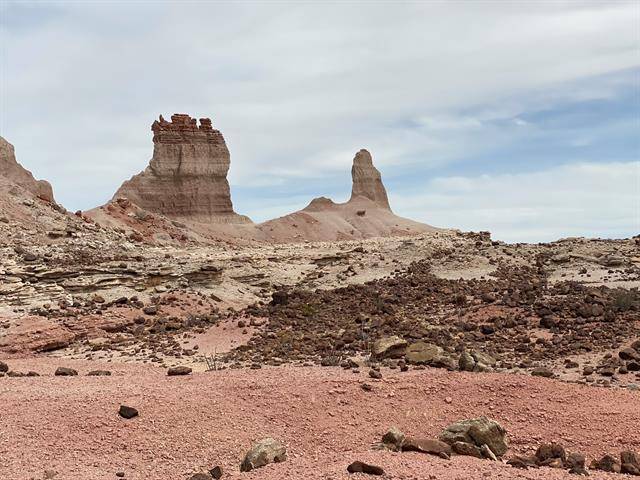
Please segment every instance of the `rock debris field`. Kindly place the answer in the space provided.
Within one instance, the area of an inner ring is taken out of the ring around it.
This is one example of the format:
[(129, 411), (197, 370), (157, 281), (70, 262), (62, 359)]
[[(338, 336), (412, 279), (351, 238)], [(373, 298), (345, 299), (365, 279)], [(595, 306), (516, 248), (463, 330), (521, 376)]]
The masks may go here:
[(123, 185), (106, 205), (73, 213), (56, 203), (50, 183), (37, 179), (17, 162), (14, 146), (0, 138), (0, 480), (309, 480), (383, 479), (408, 480), (627, 478), (640, 476), (640, 237), (621, 239), (566, 238), (539, 244), (506, 244), (488, 233), (436, 228), (395, 215), (371, 152), (361, 148), (353, 159), (351, 199), (341, 204), (320, 196), (302, 210), (257, 225), (233, 208), (228, 178), (232, 149), (209, 119), (176, 114), (153, 122), (153, 154), (148, 167)]

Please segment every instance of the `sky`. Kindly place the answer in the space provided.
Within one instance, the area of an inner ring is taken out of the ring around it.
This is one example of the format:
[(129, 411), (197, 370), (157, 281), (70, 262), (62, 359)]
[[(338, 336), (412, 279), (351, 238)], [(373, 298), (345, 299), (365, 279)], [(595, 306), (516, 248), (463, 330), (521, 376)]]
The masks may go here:
[(124, 180), (144, 169), (152, 156), (151, 123), (160, 114), (184, 113), (211, 118), (215, 127), (223, 132), (231, 153), (230, 183), (235, 210), (259, 222), (303, 208), (313, 197), (328, 196), (340, 202), (350, 197), (350, 167), (355, 152), (367, 147), (382, 175), (395, 213), (439, 227), (492, 231), (493, 238), (511, 242), (538, 242), (573, 236), (620, 238), (640, 234), (640, 1), (560, 1), (280, 1), (127, 1), (41, 2), (0, 0), (0, 134), (15, 146), (18, 161), (35, 174), (52, 182), (56, 199), (70, 210), (85, 210), (106, 203)]

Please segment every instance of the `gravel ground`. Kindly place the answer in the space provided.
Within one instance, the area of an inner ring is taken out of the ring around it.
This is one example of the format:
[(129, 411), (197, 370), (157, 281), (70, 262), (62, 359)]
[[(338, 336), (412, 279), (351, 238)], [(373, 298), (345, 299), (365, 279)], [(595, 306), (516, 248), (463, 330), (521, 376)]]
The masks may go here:
[[(423, 454), (374, 451), (370, 447), (393, 424), (409, 434), (434, 437), (450, 422), (486, 414), (505, 425), (512, 443), (508, 454), (533, 452), (540, 442), (561, 441), (568, 450), (586, 453), (588, 462), (596, 456), (626, 449), (640, 450), (640, 394), (620, 389), (605, 389), (519, 375), (454, 373), (431, 369), (403, 373), (383, 369), (384, 379), (374, 382), (363, 372), (358, 374), (334, 368), (306, 367), (285, 367), (197, 373), (187, 377), (167, 377), (164, 370), (140, 364), (121, 364), (41, 358), (10, 360), (12, 370), (40, 372), (41, 377), (0, 378), (0, 479), (16, 480), (45, 478), (45, 471), (57, 471), (56, 480), (91, 480), (116, 479), (116, 472), (125, 472), (125, 479), (185, 479), (200, 469), (221, 465), (225, 471), (224, 479), (262, 480), (376, 478), (346, 473), (346, 465), (358, 459), (384, 467), (387, 479), (498, 479), (577, 478), (562, 471), (549, 469), (522, 471), (503, 464), (457, 456), (449, 461)], [(247, 473), (239, 473), (239, 463), (253, 440), (272, 435), (288, 444), (289, 460)], [(140, 409), (139, 418), (123, 420), (116, 413), (122, 403)], [(54, 369), (62, 364), (79, 370), (79, 377), (53, 377)], [(100, 368), (112, 370), (112, 377), (84, 377), (88, 371)], [(591, 472), (591, 478), (625, 478)], [(374, 388), (368, 393), (359, 386), (365, 381)]]

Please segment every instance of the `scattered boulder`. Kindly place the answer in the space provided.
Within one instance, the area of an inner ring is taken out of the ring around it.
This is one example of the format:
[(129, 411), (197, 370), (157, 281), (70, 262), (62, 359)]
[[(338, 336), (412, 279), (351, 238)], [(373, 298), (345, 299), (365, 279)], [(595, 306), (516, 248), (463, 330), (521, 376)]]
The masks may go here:
[(158, 312), (158, 306), (154, 305), (148, 305), (143, 308), (143, 313), (145, 313), (147, 315), (156, 315)]
[(531, 468), (538, 468), (535, 457), (519, 455), (515, 455), (515, 456), (508, 460), (507, 463), (509, 465), (516, 468), (526, 469)]
[(480, 447), (480, 451), (484, 459), (485, 458), (494, 461), (498, 461), (498, 459), (491, 449), (485, 444), (484, 444)]
[(447, 459), (452, 455), (452, 449), (450, 445), (440, 440), (435, 439), (411, 437), (406, 437), (401, 447), (403, 451), (416, 451), (441, 456), (446, 456)]
[(480, 418), (459, 421), (452, 424), (445, 428), (438, 439), (452, 446), (455, 442), (463, 442), (472, 444), (480, 448), (486, 444), (491, 451), (498, 457), (504, 455), (508, 449), (508, 440), (506, 430), (497, 422), (486, 417), (478, 417)]
[(541, 466), (547, 466), (553, 463), (554, 461), (559, 460), (562, 467), (567, 457), (564, 447), (562, 445), (555, 443), (548, 444), (543, 444), (539, 446), (535, 454), (536, 463)]
[(640, 353), (639, 353), (633, 348), (629, 347), (619, 351), (619, 355), (620, 359), (625, 360), (640, 360)]
[(626, 474), (636, 476), (640, 476), (640, 454), (636, 453), (636, 452), (628, 450), (621, 452), (621, 472)]
[(120, 416), (126, 419), (130, 419), (135, 417), (139, 415), (139, 414), (138, 410), (132, 407), (121, 405), (118, 412)]
[(428, 365), (443, 355), (443, 349), (435, 344), (420, 341), (411, 344), (406, 349), (405, 359), (408, 364), (419, 364)]
[(614, 455), (607, 454), (599, 459), (594, 459), (589, 467), (594, 470), (598, 470), (607, 472), (620, 473), (621, 471), (621, 463)]
[(218, 480), (222, 478), (223, 472), (223, 470), (221, 466), (216, 466), (210, 470), (209, 469), (209, 473), (214, 480)]
[(481, 352), (473, 351), (474, 352), (463, 351), (458, 362), (458, 366), (461, 371), (476, 372), (482, 372), (491, 371), (493, 366), (496, 364), (496, 360), (491, 356)]
[(7, 364), (7, 363), (0, 361), (0, 372), (8, 372), (9, 368)]
[(565, 468), (569, 469), (569, 473), (580, 475), (588, 476), (588, 472), (585, 465), (586, 459), (585, 455), (578, 453), (569, 453), (564, 464)]
[(363, 473), (371, 475), (384, 475), (384, 470), (380, 467), (359, 461), (355, 461), (348, 466), (346, 470), (350, 473)]
[(478, 458), (483, 458), (483, 454), (480, 448), (473, 444), (459, 441), (452, 444), (452, 449), (457, 455), (472, 456)]
[(93, 370), (88, 373), (87, 376), (111, 376), (111, 372), (107, 370)]
[(395, 427), (392, 427), (383, 435), (382, 440), (383, 445), (388, 448), (395, 451), (401, 450), (406, 437), (405, 438), (405, 434)]
[(213, 480), (213, 478), (211, 474), (206, 472), (201, 472), (193, 475), (188, 479), (191, 480)]
[(65, 367), (58, 367), (55, 372), (55, 376), (77, 376), (78, 372), (74, 369)]
[(265, 438), (255, 443), (247, 453), (240, 467), (241, 472), (247, 472), (262, 467), (271, 463), (277, 463), (285, 461), (287, 458), (287, 454), (286, 447), (280, 442), (272, 438)]
[(192, 368), (185, 366), (177, 366), (175, 367), (170, 367), (167, 372), (168, 377), (169, 376), (181, 376), (188, 375), (192, 373)]
[(372, 349), (373, 356), (378, 359), (391, 358), (399, 358), (404, 355), (408, 344), (405, 340), (397, 336), (391, 336), (382, 338), (374, 342)]
[(531, 371), (531, 375), (536, 376), (547, 378), (550, 378), (554, 376), (554, 375), (553, 371), (546, 367), (545, 367), (539, 366), (541, 367), (536, 367)]
[(270, 304), (275, 306), (278, 305), (286, 305), (288, 302), (289, 296), (287, 292), (283, 290), (278, 290), (274, 292), (273, 291), (272, 298)]

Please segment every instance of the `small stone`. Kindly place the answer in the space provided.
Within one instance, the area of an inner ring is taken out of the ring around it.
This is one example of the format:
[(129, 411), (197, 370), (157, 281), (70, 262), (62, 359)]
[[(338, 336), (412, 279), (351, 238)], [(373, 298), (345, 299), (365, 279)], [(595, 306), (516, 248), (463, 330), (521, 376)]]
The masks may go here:
[(452, 424), (445, 428), (438, 438), (450, 445), (459, 441), (473, 444), (480, 448), (486, 444), (495, 455), (499, 457), (505, 454), (508, 448), (508, 440), (506, 430), (498, 423), (485, 417), (478, 417), (480, 418), (459, 421)]
[(408, 344), (405, 340), (397, 336), (392, 336), (390, 337), (386, 337), (378, 340), (373, 344), (372, 351), (373, 356), (378, 359), (389, 358), (399, 358), (404, 355)]
[(485, 444), (483, 444), (480, 448), (483, 457), (493, 461), (497, 461), (498, 460), (496, 456), (489, 446)]
[(520, 455), (516, 455), (508, 460), (507, 464), (515, 468), (527, 469), (530, 468), (538, 468), (534, 457), (529, 457)]
[(350, 473), (362, 473), (372, 475), (384, 475), (384, 470), (380, 467), (362, 462), (358, 461), (355, 461), (348, 466), (346, 470)]
[(383, 435), (382, 439), (383, 445), (391, 447), (395, 450), (400, 450), (405, 440), (405, 434), (396, 427), (392, 427)]
[(455, 453), (459, 455), (470, 456), (478, 458), (483, 458), (483, 455), (479, 447), (471, 443), (463, 442), (458, 441), (458, 442), (453, 443), (452, 448)]
[(443, 453), (450, 457), (452, 450), (451, 446), (442, 441), (434, 439), (410, 437), (406, 437), (402, 445), (402, 451), (416, 451), (436, 455)]
[(148, 305), (143, 308), (143, 313), (147, 314), (148, 315), (156, 315), (158, 312), (158, 307), (155, 305)]
[(188, 479), (191, 480), (212, 480), (213, 478), (211, 474), (209, 473), (200, 472), (193, 475)]
[(567, 455), (564, 464), (565, 467), (569, 469), (584, 469), (586, 461), (585, 455), (578, 453), (572, 452)]
[(192, 368), (185, 366), (175, 366), (177, 367), (172, 367), (168, 369), (167, 374), (169, 376), (181, 376), (188, 375), (192, 373)]
[(259, 468), (271, 463), (276, 463), (285, 461), (287, 458), (287, 454), (286, 447), (280, 442), (272, 438), (265, 438), (255, 443), (247, 453), (240, 467), (241, 472), (247, 472), (257, 468)]
[(138, 410), (132, 407), (121, 405), (118, 414), (122, 417), (126, 419), (130, 419), (135, 417), (139, 415)]
[(7, 364), (7, 363), (0, 361), (0, 372), (8, 372), (9, 368)]
[(543, 444), (539, 446), (535, 454), (536, 462), (541, 466), (546, 465), (551, 461), (555, 459), (560, 459), (563, 461), (567, 458), (565, 450), (563, 446), (554, 442), (549, 444)]
[(223, 470), (221, 466), (216, 466), (210, 470), (209, 469), (209, 473), (214, 480), (218, 480), (222, 478), (223, 472)]
[(620, 473), (621, 469), (621, 463), (617, 458), (612, 455), (607, 454), (599, 459), (594, 459), (590, 465), (591, 469), (603, 471), (607, 472)]
[(111, 372), (106, 370), (93, 370), (88, 373), (87, 376), (111, 376)]
[(621, 456), (621, 473), (636, 476), (640, 476), (640, 454), (633, 451), (628, 450), (621, 452), (620, 458)]
[(55, 372), (55, 376), (77, 376), (78, 372), (74, 369), (65, 367), (58, 367)]
[(540, 377), (549, 378), (553, 377), (553, 373), (549, 368), (543, 367), (536, 367), (531, 371), (531, 375)]

